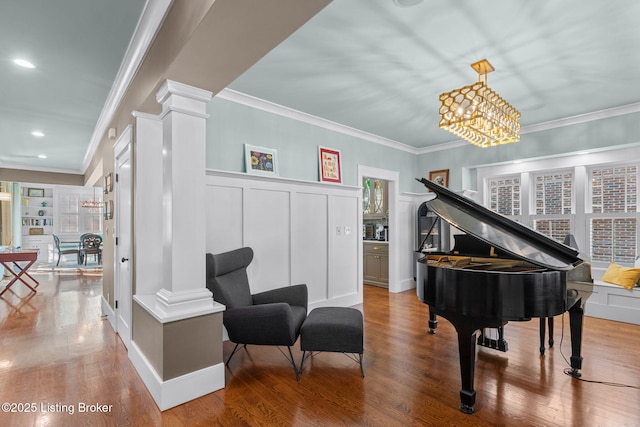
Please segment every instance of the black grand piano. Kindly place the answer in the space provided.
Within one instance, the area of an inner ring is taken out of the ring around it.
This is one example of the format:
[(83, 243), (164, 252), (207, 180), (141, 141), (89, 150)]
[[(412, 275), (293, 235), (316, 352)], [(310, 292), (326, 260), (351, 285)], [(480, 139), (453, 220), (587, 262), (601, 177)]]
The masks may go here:
[(527, 321), (533, 318), (550, 318), (569, 310), (571, 343), (570, 374), (579, 378), (582, 363), (581, 344), (584, 305), (594, 286), (587, 282), (567, 281), (567, 273), (584, 262), (578, 257), (578, 251), (555, 241), (523, 225), (487, 209), (471, 200), (458, 195), (444, 187), (422, 178), (417, 180), (435, 193), (436, 197), (427, 202), (428, 208), (445, 221), (479, 241), (496, 249), (495, 253), (488, 256), (460, 253), (439, 253), (430, 253), (417, 261), (416, 278), (418, 298), (429, 306), (430, 316), (429, 325), (433, 333), (437, 325), (436, 316), (444, 317), (457, 329), (462, 386), (460, 411), (471, 414), (475, 402), (474, 375), (477, 331), (487, 328), (502, 328), (508, 321)]

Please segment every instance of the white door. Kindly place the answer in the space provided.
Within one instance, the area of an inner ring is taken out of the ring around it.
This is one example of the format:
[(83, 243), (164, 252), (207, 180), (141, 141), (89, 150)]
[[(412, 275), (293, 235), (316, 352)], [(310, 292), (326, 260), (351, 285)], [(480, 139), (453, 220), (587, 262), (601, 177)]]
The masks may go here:
[(131, 128), (127, 128), (114, 148), (115, 168), (116, 177), (114, 186), (115, 196), (115, 236), (116, 240), (115, 251), (115, 272), (114, 270), (116, 305), (116, 331), (128, 349), (131, 339), (132, 295), (131, 242), (132, 231), (131, 227), (132, 221), (132, 182), (131, 159), (131, 141), (132, 135)]

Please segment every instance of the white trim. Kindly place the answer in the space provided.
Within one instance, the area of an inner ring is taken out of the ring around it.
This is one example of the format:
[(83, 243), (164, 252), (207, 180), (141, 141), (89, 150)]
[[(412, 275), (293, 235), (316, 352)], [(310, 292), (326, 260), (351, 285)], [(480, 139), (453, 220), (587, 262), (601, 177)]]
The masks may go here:
[[(199, 289), (195, 292), (183, 293), (177, 296), (169, 291), (163, 288), (158, 293), (150, 295), (134, 295), (133, 299), (160, 323), (166, 323), (224, 311), (227, 307), (213, 300), (211, 292), (206, 288)], [(199, 298), (194, 300), (193, 298), (196, 293)]]
[(219, 92), (215, 97), (285, 117), (294, 120), (354, 137), (396, 149), (414, 154), (419, 154), (418, 149), (414, 147), (386, 138), (319, 117), (309, 114), (281, 105), (226, 88)]
[[(227, 88), (219, 92), (215, 97), (292, 119), (298, 121), (358, 138), (392, 148), (418, 155), (465, 146), (470, 143), (462, 140), (457, 140), (426, 147), (418, 148), (338, 123), (243, 93)], [(532, 133), (562, 127), (634, 113), (640, 112), (640, 102), (627, 105), (550, 121), (526, 126), (521, 129), (520, 134)]]
[(107, 130), (113, 117), (151, 46), (174, 0), (156, 0), (147, 2), (139, 20), (115, 79), (97, 122), (81, 167), (81, 173), (85, 173), (100, 144), (101, 139)]
[(164, 382), (133, 340), (128, 353), (131, 362), (160, 410), (163, 411), (224, 388), (225, 382), (224, 364), (221, 363), (168, 380)]
[(253, 181), (267, 181), (293, 185), (298, 184), (308, 186), (308, 185), (329, 188), (336, 188), (357, 191), (361, 190), (361, 186), (338, 185), (331, 183), (305, 180), (275, 176), (267, 176), (250, 174), (242, 172), (236, 172), (213, 169), (206, 169), (206, 175), (208, 176), (223, 177), (237, 179), (243, 179)]
[[(399, 230), (399, 221), (398, 217), (399, 207), (399, 172), (362, 165), (358, 165), (358, 183), (362, 183), (363, 177), (368, 177), (385, 180), (389, 182), (388, 197), (389, 218), (388, 223), (392, 235)], [(404, 290), (398, 279), (398, 263), (400, 258), (398, 240), (391, 238), (388, 243), (389, 249), (389, 293), (396, 293), (401, 292)], [(363, 248), (361, 243), (358, 250), (359, 274), (358, 280), (360, 284), (363, 283)], [(358, 209), (358, 229), (360, 242), (363, 242), (362, 230), (363, 218), (362, 209)]]
[(113, 309), (105, 298), (103, 294), (101, 297), (101, 310), (102, 314), (106, 317), (110, 324), (113, 330), (116, 331), (115, 317), (115, 313)]

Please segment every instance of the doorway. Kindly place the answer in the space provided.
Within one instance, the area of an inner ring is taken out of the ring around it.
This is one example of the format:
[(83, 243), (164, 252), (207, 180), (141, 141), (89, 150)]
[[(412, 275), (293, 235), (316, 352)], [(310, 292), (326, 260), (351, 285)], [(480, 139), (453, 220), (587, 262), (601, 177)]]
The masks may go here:
[[(399, 292), (400, 288), (398, 277), (398, 258), (397, 254), (399, 249), (398, 240), (393, 237), (398, 229), (398, 221), (397, 214), (398, 210), (399, 176), (400, 172), (366, 166), (362, 165), (358, 165), (358, 182), (362, 184), (364, 177), (376, 180), (381, 180), (387, 182), (387, 204), (388, 214), (385, 222), (387, 226), (386, 233), (389, 236), (384, 244), (387, 250), (388, 264), (388, 286), (389, 292)], [(362, 230), (365, 225), (363, 210), (359, 209), (359, 230), (362, 243), (359, 247), (359, 283), (364, 284), (364, 252), (365, 234)]]

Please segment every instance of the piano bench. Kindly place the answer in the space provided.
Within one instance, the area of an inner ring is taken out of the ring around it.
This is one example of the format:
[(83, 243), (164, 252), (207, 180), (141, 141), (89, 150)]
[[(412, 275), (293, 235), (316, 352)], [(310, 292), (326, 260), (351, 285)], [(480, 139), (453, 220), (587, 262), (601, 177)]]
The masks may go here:
[(363, 340), (363, 315), (358, 309), (343, 307), (321, 307), (312, 310), (302, 325), (300, 333), (300, 347), (303, 353), (300, 365), (300, 372), (302, 372), (306, 354), (309, 351), (311, 356), (313, 352), (340, 352), (350, 356), (350, 354), (359, 355), (356, 361), (360, 363), (361, 376), (364, 377), (363, 360), (364, 345)]

